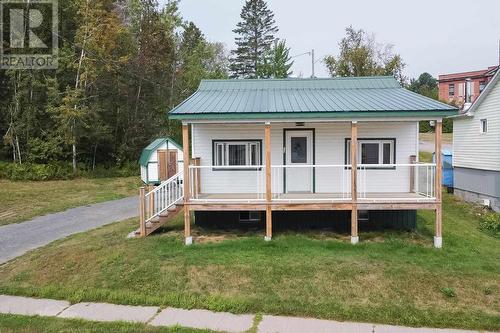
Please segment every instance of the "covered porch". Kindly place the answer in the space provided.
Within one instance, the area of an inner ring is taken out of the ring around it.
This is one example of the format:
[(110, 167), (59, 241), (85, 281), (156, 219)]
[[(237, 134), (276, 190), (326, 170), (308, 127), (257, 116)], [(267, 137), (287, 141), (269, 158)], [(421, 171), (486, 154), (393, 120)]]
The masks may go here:
[[(418, 163), (418, 143), (412, 154), (396, 157), (396, 139), (392, 145), (387, 143), (385, 138), (377, 141), (380, 153), (377, 162), (359, 150), (376, 147), (369, 140), (375, 136), (363, 134), (360, 140), (359, 132), (360, 126), (372, 124), (368, 121), (344, 121), (339, 125), (349, 130), (341, 134), (343, 142), (341, 149), (335, 149), (335, 145), (326, 143), (316, 144), (318, 135), (311, 137), (312, 145), (297, 149), (294, 164), (291, 150), (292, 140), (283, 129), (292, 127), (297, 123), (287, 124), (270, 122), (251, 124), (262, 131), (261, 156), (251, 165), (220, 165), (215, 154), (209, 159), (197, 158), (198, 143), (193, 151), (184, 150), (185, 169), (184, 192), (184, 203), (185, 233), (187, 244), (192, 241), (190, 233), (190, 211), (266, 211), (266, 240), (272, 240), (272, 211), (285, 210), (351, 210), (351, 242), (358, 243), (358, 210), (406, 210), (428, 209), (436, 211), (436, 246), (440, 247), (441, 227), (441, 163), (440, 159), (442, 126), (441, 119), (435, 119), (436, 163)], [(183, 128), (183, 147), (190, 147), (190, 135), (195, 144), (197, 131), (192, 128), (200, 125), (184, 123)], [(329, 151), (331, 156), (341, 153), (340, 164), (320, 164), (322, 156)], [(282, 141), (276, 144), (276, 135), (272, 135), (273, 126), (283, 132)], [(300, 138), (307, 137), (303, 128), (292, 131), (299, 134), (296, 141), (300, 144)], [(317, 128), (312, 123), (305, 128)], [(249, 124), (241, 124), (242, 131)], [(213, 147), (214, 152), (218, 147), (216, 142)]]

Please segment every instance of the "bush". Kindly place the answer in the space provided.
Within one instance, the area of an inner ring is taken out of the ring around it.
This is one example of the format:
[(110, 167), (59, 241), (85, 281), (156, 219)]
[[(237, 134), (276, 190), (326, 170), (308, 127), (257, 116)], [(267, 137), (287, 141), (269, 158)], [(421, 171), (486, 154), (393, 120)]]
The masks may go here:
[(83, 165), (78, 165), (78, 173), (75, 175), (72, 170), (72, 166), (70, 163), (58, 162), (54, 162), (47, 164), (43, 164), (27, 163), (19, 164), (4, 162), (0, 162), (0, 178), (18, 181), (35, 181), (58, 180), (63, 180), (72, 179), (76, 177), (97, 178), (122, 177), (135, 176), (139, 175), (139, 164), (131, 162), (125, 163), (121, 166), (112, 166), (108, 167), (104, 166), (97, 166), (93, 171), (91, 167)]
[(441, 292), (447, 297), (452, 298), (456, 297), (456, 294), (453, 288), (445, 287), (446, 288), (441, 288)]
[(69, 179), (73, 177), (71, 166), (62, 163), (40, 164), (34, 164), (30, 163), (18, 164), (2, 162), (0, 164), (0, 177), (12, 180), (22, 181), (31, 180), (38, 181), (58, 179)]
[(479, 228), (484, 231), (488, 231), (494, 233), (500, 233), (500, 214), (492, 212), (488, 212), (483, 215), (483, 216), (479, 225)]

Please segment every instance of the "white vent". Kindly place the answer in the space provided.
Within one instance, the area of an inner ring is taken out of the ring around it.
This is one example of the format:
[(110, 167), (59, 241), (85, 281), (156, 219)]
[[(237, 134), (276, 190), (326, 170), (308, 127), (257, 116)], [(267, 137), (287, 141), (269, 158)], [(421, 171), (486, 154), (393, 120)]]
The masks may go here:
[(491, 208), (491, 200), (489, 199), (483, 199), (482, 202), (483, 206), (490, 208)]

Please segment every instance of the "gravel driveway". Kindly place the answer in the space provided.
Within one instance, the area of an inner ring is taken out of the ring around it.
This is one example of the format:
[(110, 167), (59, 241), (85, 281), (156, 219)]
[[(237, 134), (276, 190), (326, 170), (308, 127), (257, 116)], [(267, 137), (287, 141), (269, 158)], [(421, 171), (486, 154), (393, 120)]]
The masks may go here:
[(0, 227), (0, 264), (21, 255), (28, 251), (39, 247), (66, 236), (96, 228), (117, 221), (119, 221), (138, 216), (138, 196), (121, 199), (74, 208), (61, 212), (38, 217), (26, 222), (11, 224)]

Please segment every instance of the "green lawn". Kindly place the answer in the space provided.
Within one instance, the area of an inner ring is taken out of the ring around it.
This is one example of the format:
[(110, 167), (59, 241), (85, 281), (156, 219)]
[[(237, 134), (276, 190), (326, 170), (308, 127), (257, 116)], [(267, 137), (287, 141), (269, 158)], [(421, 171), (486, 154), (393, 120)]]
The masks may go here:
[(197, 333), (210, 332), (203, 330), (197, 330), (182, 328), (160, 328), (139, 324), (119, 323), (115, 322), (111, 323), (102, 323), (79, 320), (66, 319), (43, 317), (36, 317), (0, 314), (0, 332), (5, 333), (15, 332), (32, 333), (46, 333), (59, 332), (86, 333), (90, 332), (97, 333), (105, 333), (109, 332), (120, 333), (138, 333), (142, 332), (149, 333)]
[(263, 231), (249, 232), (229, 232), (194, 229), (195, 235), (203, 235), (193, 247), (183, 246), (181, 217), (162, 232), (143, 239), (126, 239), (125, 235), (138, 226), (136, 220), (129, 220), (55, 242), (41, 249), (31, 252), (0, 267), (0, 293), (84, 301), (99, 301), (115, 303), (200, 308), (238, 313), (260, 313), (314, 317), (330, 319), (418, 326), (500, 330), (500, 240), (478, 230), (479, 218), (470, 206), (449, 195), (444, 194), (444, 249), (438, 250), (432, 247), (434, 215), (431, 211), (418, 212), (418, 229), (414, 232), (360, 233), (360, 244), (354, 246), (349, 243), (349, 234), (340, 235), (328, 230), (301, 232), (277, 232), (272, 242), (263, 241)]
[(0, 225), (2, 225), (24, 221), (36, 216), (61, 211), (73, 207), (116, 199), (136, 194), (140, 185), (140, 180), (136, 177), (128, 177), (124, 178), (81, 179), (58, 181), (12, 181), (0, 179)]
[[(419, 139), (422, 141), (434, 142), (435, 138), (435, 133), (419, 133)], [(447, 144), (451, 144), (453, 141), (453, 133), (442, 133), (442, 143)]]

